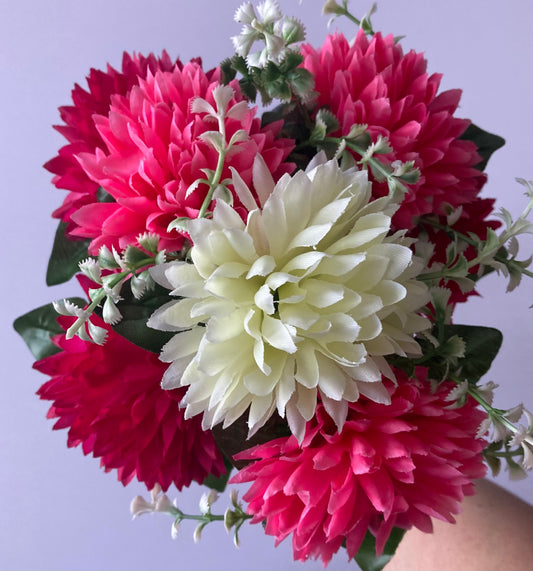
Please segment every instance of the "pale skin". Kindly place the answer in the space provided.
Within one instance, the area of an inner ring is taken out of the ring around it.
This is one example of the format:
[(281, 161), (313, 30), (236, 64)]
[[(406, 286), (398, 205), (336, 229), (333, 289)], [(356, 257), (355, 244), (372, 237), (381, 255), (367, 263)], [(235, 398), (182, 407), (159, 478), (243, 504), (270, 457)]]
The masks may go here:
[(533, 507), (488, 480), (481, 480), (476, 483), (477, 495), (465, 498), (462, 512), (457, 518), (457, 523), (453, 525), (434, 519), (434, 534), (426, 534), (414, 529), (407, 532), (394, 556), (384, 571), (533, 571)]

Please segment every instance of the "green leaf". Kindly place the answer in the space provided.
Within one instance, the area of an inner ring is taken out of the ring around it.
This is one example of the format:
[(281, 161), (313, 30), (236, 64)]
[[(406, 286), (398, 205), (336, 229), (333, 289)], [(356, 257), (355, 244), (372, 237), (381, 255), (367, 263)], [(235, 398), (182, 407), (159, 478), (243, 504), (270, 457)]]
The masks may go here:
[[(58, 314), (51, 303), (33, 310), (21, 316), (14, 321), (14, 328), (23, 339), (37, 361), (38, 360), (56, 353), (61, 350), (51, 341), (52, 337), (63, 332), (63, 330), (57, 322)], [(69, 298), (70, 302), (80, 305), (83, 307), (87, 304), (86, 300), (79, 298)]]
[(458, 336), (462, 338), (466, 344), (464, 356), (457, 361), (459, 372), (462, 378), (467, 380), (471, 383), (476, 383), (484, 375), (488, 372), (493, 361), (500, 349), (503, 339), (502, 333), (498, 330), (494, 328), (480, 326), (460, 325), (444, 325), (444, 331), (446, 339), (450, 339), (454, 336)]
[(375, 538), (369, 530), (367, 532), (360, 548), (354, 558), (362, 571), (381, 571), (391, 559), (406, 531), (394, 526), (387, 541), (382, 554), (378, 557), (376, 554), (376, 542)]
[(89, 240), (72, 240), (67, 237), (65, 232), (67, 227), (67, 223), (60, 222), (56, 231), (52, 252), (48, 264), (46, 279), (46, 285), (51, 286), (61, 284), (71, 279), (79, 270), (78, 264), (88, 257), (88, 250)]
[(224, 464), (227, 471), (222, 475), (217, 477), (211, 474), (204, 479), (203, 484), (204, 485), (219, 492), (223, 492), (225, 490), (233, 468), (233, 464), (223, 455)]
[[(170, 299), (168, 290), (157, 285), (152, 289), (146, 292), (140, 300), (136, 299), (129, 288), (125, 285), (120, 293), (124, 299), (117, 305), (123, 317), (119, 323), (112, 327), (117, 333), (138, 346), (155, 353), (159, 353), (164, 344), (169, 341), (174, 334), (173, 332), (161, 331), (150, 328), (145, 324), (155, 309), (172, 300)], [(97, 309), (97, 313), (101, 314), (101, 309)]]
[(505, 145), (505, 140), (501, 137), (485, 131), (471, 123), (464, 133), (461, 138), (474, 142), (478, 148), (478, 153), (482, 156), (482, 161), (475, 166), (479, 171), (484, 171), (491, 156), (495, 151)]
[(113, 196), (109, 193), (102, 187), (99, 187), (96, 194), (97, 202), (104, 203), (110, 203), (115, 202), (115, 200)]

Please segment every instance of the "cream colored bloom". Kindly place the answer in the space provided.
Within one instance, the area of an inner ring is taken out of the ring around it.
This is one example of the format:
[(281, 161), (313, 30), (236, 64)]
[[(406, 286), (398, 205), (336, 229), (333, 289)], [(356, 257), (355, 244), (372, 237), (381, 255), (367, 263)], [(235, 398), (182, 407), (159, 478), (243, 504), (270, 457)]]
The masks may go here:
[[(426, 287), (415, 279), (420, 269), (402, 235), (389, 236), (391, 217), (396, 207), (385, 198), (372, 201), (366, 173), (355, 170), (342, 171), (334, 160), (304, 172), (281, 178), (261, 208), (251, 210), (246, 225), (232, 207), (218, 200), (212, 219), (191, 220), (189, 230), (194, 245), (191, 251), (192, 263), (173, 262), (153, 268), (153, 279), (172, 290), (170, 294), (181, 298), (158, 309), (148, 322), (151, 327), (178, 332), (162, 350), (161, 360), (171, 363), (162, 380), (162, 388), (189, 387), (183, 402), (187, 418), (203, 412), (204, 428), (210, 428), (222, 421), (227, 427), (247, 411), (250, 433), (261, 427), (275, 411), (285, 416), (295, 436), (302, 438), (305, 424), (314, 414), (318, 395), (340, 430), (345, 420), (348, 401), (356, 401), (361, 393), (378, 402), (388, 402), (389, 396), (382, 384), (382, 373), (392, 375), (382, 356), (416, 354), (420, 350), (412, 335), (428, 326), (425, 319), (416, 313), (429, 299)], [(235, 180), (233, 185), (243, 193), (241, 181)]]

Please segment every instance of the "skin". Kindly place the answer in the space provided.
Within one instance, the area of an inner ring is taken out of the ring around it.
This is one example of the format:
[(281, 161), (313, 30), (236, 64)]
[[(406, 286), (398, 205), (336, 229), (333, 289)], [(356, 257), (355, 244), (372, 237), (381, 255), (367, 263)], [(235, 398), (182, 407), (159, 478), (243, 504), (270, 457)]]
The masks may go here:
[(463, 504), (463, 511), (457, 518), (457, 523), (454, 525), (434, 519), (434, 534), (426, 534), (414, 529), (407, 532), (394, 556), (384, 571), (533, 571), (533, 507), (488, 480), (481, 480), (476, 483), (477, 495), (466, 498)]

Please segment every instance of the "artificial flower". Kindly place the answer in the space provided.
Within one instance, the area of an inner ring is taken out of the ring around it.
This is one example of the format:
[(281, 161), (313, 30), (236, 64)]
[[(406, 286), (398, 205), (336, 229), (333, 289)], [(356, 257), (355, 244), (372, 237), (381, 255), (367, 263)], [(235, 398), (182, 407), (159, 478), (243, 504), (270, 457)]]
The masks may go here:
[[(97, 147), (93, 153), (78, 153), (77, 158), (87, 175), (106, 191), (111, 200), (84, 205), (70, 217), (77, 225), (70, 235), (92, 239), (88, 252), (96, 255), (102, 245), (122, 249), (135, 242), (137, 236), (147, 231), (160, 235), (160, 248), (178, 252), (184, 244), (184, 235), (175, 230), (167, 231), (168, 225), (178, 217), (196, 217), (208, 190), (208, 184), (197, 185), (197, 181), (206, 177), (207, 170), (216, 171), (218, 153), (201, 138), (203, 134), (212, 129), (211, 117), (194, 111), (191, 104), (199, 97), (214, 105), (213, 90), (220, 85), (220, 70), (216, 69), (206, 73), (196, 60), (183, 65), (177, 65), (170, 71), (157, 71), (139, 79), (126, 96), (114, 95), (107, 114), (94, 116), (93, 121), (105, 145), (104, 149)], [(227, 137), (244, 128), (249, 137), (234, 147), (226, 162), (223, 178), (230, 176), (229, 167), (236, 168), (247, 183), (251, 181), (253, 160), (257, 154), (262, 155), (275, 179), (294, 168), (292, 164), (284, 162), (294, 144), (289, 140), (276, 138), (281, 126), (279, 122), (261, 128), (259, 119), (254, 118), (256, 110), (250, 107), (244, 116), (234, 117), (229, 113), (224, 123)], [(235, 95), (228, 104), (228, 110), (242, 100), (238, 83), (232, 82)], [(235, 208), (245, 217), (246, 211), (236, 203)]]
[[(33, 367), (52, 378), (37, 391), (41, 399), (54, 401), (48, 413), (48, 418), (57, 418), (54, 429), (68, 428), (67, 446), (72, 447), (81, 445), (83, 452), (101, 458), (101, 464), (107, 472), (116, 468), (119, 481), (126, 485), (135, 477), (151, 490), (157, 483), (165, 491), (172, 483), (179, 489), (195, 481), (201, 484), (210, 473), (218, 477), (226, 470), (211, 433), (203, 431), (198, 417), (186, 421), (179, 405), (184, 390), (164, 391), (160, 388), (160, 380), (165, 368), (156, 355), (133, 344), (114, 332), (111, 327), (99, 322), (100, 326), (109, 330), (106, 345), (98, 345), (77, 337), (66, 339), (64, 333), (53, 339), (61, 351), (35, 363)], [(65, 331), (73, 319), (62, 317), (60, 322)]]
[[(410, 185), (408, 192), (393, 220), (396, 228), (413, 229), (421, 215), (432, 214), (446, 216), (450, 207), (454, 209), (475, 200), (486, 179), (485, 175), (475, 167), (481, 160), (475, 144), (461, 138), (470, 122), (453, 116), (460, 101), (461, 90), (450, 90), (437, 94), (441, 78), (439, 74), (427, 75), (427, 63), (423, 54), (412, 51), (404, 54), (401, 46), (391, 35), (384, 37), (378, 32), (369, 39), (361, 29), (351, 45), (342, 34), (329, 35), (319, 49), (305, 44), (301, 48), (304, 59), (303, 66), (313, 74), (315, 81), (315, 111), (326, 106), (336, 117), (341, 126), (335, 136), (347, 135), (354, 124), (366, 124), (373, 141), (379, 136), (388, 137), (393, 153), (381, 156), (382, 160), (391, 163), (396, 160), (413, 161), (420, 170), (421, 176), (417, 183)], [(373, 186), (374, 195), (381, 196), (387, 193), (387, 184), (377, 181)]]
[[(258, 185), (265, 199), (262, 207), (251, 211), (246, 224), (228, 204), (218, 200), (212, 219), (193, 219), (188, 225), (193, 244), (190, 254), (192, 263), (174, 262), (152, 268), (152, 277), (181, 298), (158, 309), (149, 320), (149, 326), (178, 332), (163, 348), (160, 359), (170, 364), (162, 379), (163, 388), (189, 387), (183, 400), (187, 418), (203, 412), (203, 427), (210, 428), (223, 420), (225, 428), (250, 409), (247, 423), (252, 434), (276, 412), (287, 418), (292, 431), (301, 439), (306, 422), (314, 415), (318, 394), (340, 431), (348, 410), (347, 402), (358, 400), (360, 393), (382, 403), (390, 398), (381, 381), (381, 372), (391, 373), (382, 356), (417, 354), (420, 348), (412, 336), (429, 325), (417, 312), (428, 302), (427, 288), (415, 279), (420, 269), (402, 235), (389, 235), (391, 216), (396, 206), (387, 198), (371, 201), (371, 188), (364, 171), (340, 169), (336, 161), (329, 161), (305, 172), (283, 177), (273, 189), (268, 187), (268, 171)], [(239, 179), (234, 183), (246, 205), (255, 200)]]
[(171, 71), (175, 65), (182, 65), (179, 61), (173, 62), (164, 50), (161, 57), (157, 59), (152, 53), (148, 56), (123, 54), (121, 72), (108, 65), (106, 71), (91, 69), (87, 79), (88, 91), (76, 84), (72, 92), (73, 105), (60, 107), (59, 112), (64, 124), (55, 126), (56, 130), (68, 140), (68, 144), (61, 148), (57, 156), (46, 163), (44, 167), (54, 174), (53, 182), (56, 187), (70, 191), (63, 201), (63, 205), (54, 211), (53, 216), (69, 223), (69, 228), (73, 229), (76, 225), (71, 220), (72, 213), (77, 211), (80, 207), (97, 201), (98, 184), (89, 178), (78, 162), (77, 157), (81, 152), (94, 152), (97, 148), (105, 149), (105, 144), (93, 120), (93, 115), (108, 115), (112, 95), (126, 95), (134, 85), (138, 85), (139, 78), (146, 78), (148, 73), (154, 74), (158, 70)]
[(236, 458), (251, 462), (231, 479), (231, 483), (253, 482), (242, 499), (248, 503), (247, 512), (254, 516), (252, 522), (264, 522), (266, 534), (275, 536), (277, 544), (291, 534), (295, 559), (321, 558), (326, 565), (344, 542), (350, 559), (356, 554), (368, 529), (376, 538), (377, 555), (380, 554), (393, 527), (408, 529), (414, 526), (425, 532), (432, 532), (432, 518), (453, 522), (464, 496), (474, 494), (473, 480), (484, 476), (486, 470), (481, 453), (487, 442), (475, 436), (485, 415), (470, 398), (462, 408), (450, 408), (447, 397), (454, 383), (444, 382), (433, 392), (424, 368), (417, 368), (417, 380), (397, 371), (397, 386), (385, 381), (391, 397), (391, 404), (376, 403), (364, 397), (349, 405), (348, 417), (340, 434), (321, 403), (317, 406), (316, 415), (307, 425), (304, 440), (300, 446), (294, 436), (281, 438), (242, 452)]
[[(242, 4), (235, 14), (235, 20), (243, 25), (241, 34), (232, 38), (236, 53), (241, 56), (247, 58), (248, 65), (254, 67), (264, 67), (270, 62), (281, 63), (291, 49), (291, 44), (305, 40), (305, 30), (303, 24), (294, 18), (284, 18), (278, 3), (274, 0), (266, 0), (257, 7), (257, 14), (251, 2)], [(265, 43), (265, 47), (259, 51), (250, 54), (251, 47), (257, 41)]]

